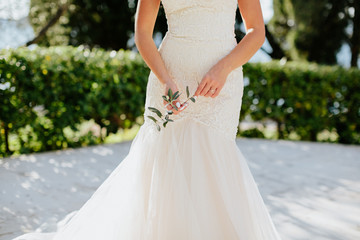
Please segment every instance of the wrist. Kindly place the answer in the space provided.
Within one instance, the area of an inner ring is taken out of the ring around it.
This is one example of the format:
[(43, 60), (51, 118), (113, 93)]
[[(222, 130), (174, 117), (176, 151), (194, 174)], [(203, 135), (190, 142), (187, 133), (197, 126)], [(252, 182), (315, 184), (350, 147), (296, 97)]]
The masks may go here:
[(234, 68), (235, 67), (231, 64), (232, 63), (226, 60), (227, 59), (223, 59), (219, 62), (219, 66), (222, 72), (226, 75), (228, 75)]
[(171, 78), (166, 78), (168, 79), (163, 79), (162, 82), (163, 85), (171, 85), (175, 83)]

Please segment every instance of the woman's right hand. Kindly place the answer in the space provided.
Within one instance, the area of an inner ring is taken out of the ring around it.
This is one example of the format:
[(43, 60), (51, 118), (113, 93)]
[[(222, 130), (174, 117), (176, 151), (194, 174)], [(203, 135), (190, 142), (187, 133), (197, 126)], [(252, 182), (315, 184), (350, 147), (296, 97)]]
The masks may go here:
[[(177, 99), (173, 101), (173, 105), (174, 104), (177, 106), (178, 110), (177, 110), (174, 108), (164, 100), (163, 101), (164, 106), (166, 106), (166, 108), (168, 111), (172, 111), (174, 115), (178, 114), (179, 113), (185, 109), (188, 105), (188, 103), (182, 104), (179, 100), (179, 98), (177, 98)], [(168, 96), (168, 92), (170, 88), (173, 94), (177, 91), (178, 91), (178, 88), (175, 82), (171, 81), (169, 81), (164, 84), (165, 86), (165, 95)]]

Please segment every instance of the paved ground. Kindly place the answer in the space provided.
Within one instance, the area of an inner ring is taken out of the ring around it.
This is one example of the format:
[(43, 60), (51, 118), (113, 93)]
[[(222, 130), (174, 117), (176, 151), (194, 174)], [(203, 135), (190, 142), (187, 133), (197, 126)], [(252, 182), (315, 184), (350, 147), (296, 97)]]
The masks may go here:
[[(317, 143), (281, 141), (238, 139), (237, 143), (247, 159), (261, 193), (283, 240), (355, 240), (360, 239), (360, 147)], [(54, 224), (65, 217), (69, 212), (79, 209), (103, 181), (127, 154), (131, 142), (118, 144), (104, 145), (73, 150), (59, 151), (28, 155), (15, 158), (0, 159), (0, 240), (7, 240), (26, 232), (38, 230), (49, 231), (54, 230)]]

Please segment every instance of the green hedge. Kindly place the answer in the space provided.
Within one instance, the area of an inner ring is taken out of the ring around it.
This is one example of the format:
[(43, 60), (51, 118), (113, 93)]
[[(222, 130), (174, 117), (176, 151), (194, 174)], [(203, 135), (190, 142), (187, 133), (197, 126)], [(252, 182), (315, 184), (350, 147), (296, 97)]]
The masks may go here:
[(347, 143), (360, 144), (360, 70), (355, 68), (347, 69), (337, 66), (324, 66), (313, 64), (298, 62), (289, 62), (283, 65), (279, 60), (267, 63), (245, 64), (244, 69), (246, 86), (244, 90), (243, 106), (241, 118), (248, 114), (256, 121), (268, 119), (274, 120), (277, 124), (279, 138), (288, 138), (292, 132), (296, 133), (301, 140), (307, 140), (316, 141), (319, 133), (325, 130), (336, 133), (338, 137), (337, 141), (341, 143)]
[(106, 135), (116, 131), (120, 128), (131, 128), (143, 113), (144, 109), (146, 84), (146, 77), (150, 72), (138, 54), (128, 51), (109, 52), (98, 49), (91, 50), (71, 47), (51, 47), (32, 50), (25, 48), (13, 50), (3, 50), (0, 54), (0, 104), (1, 108), (0, 115), (1, 132), (0, 145), (0, 154), (11, 153), (11, 148), (6, 145), (8, 136), (12, 133), (18, 136), (18, 141), (21, 147), (20, 152), (42, 151), (86, 145), (92, 143), (101, 142), (105, 136), (96, 137), (91, 134), (87, 134), (81, 138), (66, 137), (64, 129), (69, 128), (76, 132), (80, 123), (85, 120), (93, 119), (98, 125), (107, 130)]
[[(4, 156), (12, 153), (13, 146), (8, 146), (10, 137), (15, 135), (19, 153), (50, 150), (87, 145), (101, 142), (109, 133), (116, 133), (119, 128), (129, 128), (136, 124), (141, 124), (143, 120), (146, 86), (149, 70), (138, 54), (128, 51), (106, 51), (99, 49), (88, 50), (81, 47), (50, 47), (31, 50), (24, 48), (0, 51), (0, 155)], [(282, 63), (275, 61), (270, 63), (248, 64), (244, 65), (245, 83), (241, 120), (246, 115), (257, 121), (269, 119), (278, 122), (278, 138), (288, 138), (291, 133), (296, 133), (302, 140), (316, 140), (319, 133), (325, 130), (336, 132), (338, 136), (337, 141), (343, 143), (360, 143), (359, 129), (360, 101), (360, 73), (358, 69), (346, 69), (336, 66), (323, 66), (305, 63)], [(72, 137), (65, 133), (65, 128), (77, 132), (80, 123), (92, 119), (101, 127), (106, 129), (105, 134), (97, 136), (89, 132), (77, 137)]]

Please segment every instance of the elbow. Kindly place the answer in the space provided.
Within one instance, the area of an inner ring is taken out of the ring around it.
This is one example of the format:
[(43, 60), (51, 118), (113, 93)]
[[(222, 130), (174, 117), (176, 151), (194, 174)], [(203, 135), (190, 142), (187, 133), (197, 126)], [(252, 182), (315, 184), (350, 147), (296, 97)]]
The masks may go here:
[(266, 37), (266, 30), (264, 25), (262, 25), (262, 26), (258, 28), (258, 39), (260, 47), (259, 48), (264, 44)]
[(263, 25), (261, 26), (254, 27), (249, 29), (246, 34), (251, 34), (253, 37), (253, 41), (258, 47), (259, 48), (263, 45), (265, 41), (265, 37), (266, 33), (265, 30), (265, 26)]
[(256, 36), (255, 39), (256, 39), (255, 41), (258, 49), (260, 49), (264, 43), (266, 38), (266, 36), (265, 27), (263, 26), (259, 26), (259, 27), (254, 29), (254, 35)]
[(141, 40), (143, 39), (144, 32), (143, 34), (143, 29), (139, 27), (135, 27), (134, 36), (134, 42), (137, 47), (139, 47), (139, 45), (141, 44)]
[(137, 47), (139, 47), (141, 37), (140, 37), (138, 32), (136, 31), (135, 30), (134, 37), (134, 42)]
[(135, 31), (134, 36), (134, 40), (135, 44), (139, 49), (140, 45), (144, 43), (144, 41), (148, 41), (148, 40), (152, 39), (152, 35), (149, 32), (141, 30), (137, 30), (139, 31)]

